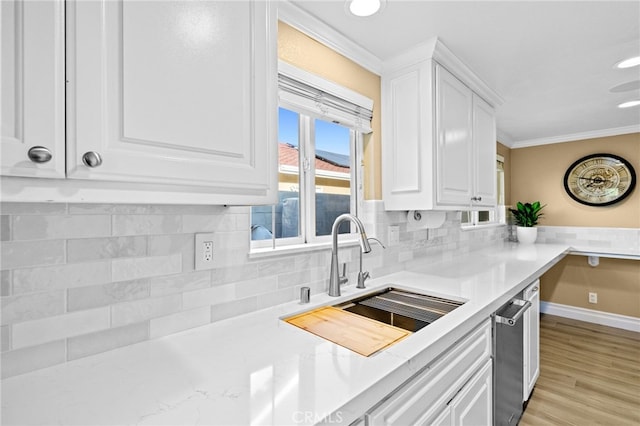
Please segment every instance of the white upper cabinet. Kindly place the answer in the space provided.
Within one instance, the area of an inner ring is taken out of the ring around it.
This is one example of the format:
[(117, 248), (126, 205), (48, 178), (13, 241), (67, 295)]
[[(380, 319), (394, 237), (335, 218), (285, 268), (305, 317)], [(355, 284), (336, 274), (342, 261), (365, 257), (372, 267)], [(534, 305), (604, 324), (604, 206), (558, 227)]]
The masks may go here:
[(474, 94), (473, 101), (473, 125), (472, 134), (473, 138), (474, 162), (473, 160), (475, 174), (473, 179), (474, 187), (473, 193), (476, 198), (473, 202), (474, 206), (479, 207), (494, 207), (497, 203), (497, 141), (496, 130), (495, 111), (490, 105), (477, 95)]
[[(59, 152), (63, 166), (66, 158), (66, 180), (53, 183), (8, 182), (24, 193), (25, 199), (42, 198), (60, 201), (119, 202), (178, 202), (216, 204), (268, 204), (277, 201), (277, 15), (274, 2), (252, 1), (233, 2), (96, 0), (66, 2), (66, 52), (62, 57), (66, 63), (66, 151)], [(33, 75), (51, 74), (40, 67), (31, 67)], [(64, 105), (53, 108), (60, 119), (65, 114)], [(64, 118), (57, 125), (64, 129)]]
[(474, 176), (472, 170), (474, 164), (472, 131), (473, 119), (472, 114), (473, 92), (453, 75), (440, 66), (436, 66), (436, 99), (437, 103), (436, 114), (436, 168), (437, 172), (436, 181), (437, 198), (436, 205), (441, 206), (449, 205), (454, 206), (468, 205), (474, 196), (473, 187), (473, 180)]
[(501, 99), (452, 54), (442, 43), (434, 39), (396, 57), (385, 63), (382, 79), (382, 171), (383, 197), (386, 210), (471, 210), (496, 206), (496, 135), (494, 110), (488, 100), (494, 105), (501, 103)]
[(1, 129), (0, 162), (2, 175), (63, 178), (65, 174), (64, 83), (64, 39), (64, 1), (28, 1), (2, 0), (0, 4), (1, 10), (1, 87)]

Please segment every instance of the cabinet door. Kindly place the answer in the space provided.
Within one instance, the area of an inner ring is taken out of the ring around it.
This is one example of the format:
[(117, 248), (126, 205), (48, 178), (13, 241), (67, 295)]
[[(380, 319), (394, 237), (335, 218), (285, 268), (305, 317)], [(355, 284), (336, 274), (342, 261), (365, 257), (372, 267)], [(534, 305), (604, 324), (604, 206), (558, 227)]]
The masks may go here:
[(382, 188), (386, 210), (395, 210), (432, 209), (435, 201), (435, 189), (433, 184), (435, 175), (433, 168), (435, 151), (433, 147), (434, 127), (433, 116), (435, 107), (432, 101), (434, 97), (433, 68), (431, 61), (426, 61), (383, 74), (382, 83), (382, 138), (386, 142), (382, 144)]
[[(1, 100), (1, 135), (0, 154), (2, 175), (33, 177), (65, 177), (64, 88), (64, 1), (40, 1), (4, 0), (0, 3), (1, 11)], [(50, 158), (44, 155), (48, 151)]]
[(437, 136), (437, 176), (436, 191), (438, 204), (446, 205), (469, 206), (473, 194), (472, 189), (473, 169), (472, 124), (472, 91), (444, 68), (436, 66), (436, 82), (437, 104), (436, 112), (437, 122), (436, 128)]
[(493, 401), (492, 378), (492, 365), (490, 360), (471, 380), (452, 401), (450, 405), (452, 413), (452, 425), (461, 426), (467, 425), (471, 426), (492, 424), (493, 418), (492, 401)]
[(525, 300), (531, 301), (531, 308), (525, 313), (523, 325), (524, 329), (524, 340), (523, 344), (524, 354), (524, 366), (523, 401), (528, 400), (540, 372), (539, 343), (540, 295), (539, 286), (541, 281), (538, 280), (525, 290), (524, 295)]
[(497, 200), (497, 185), (496, 181), (497, 177), (496, 166), (496, 133), (495, 114), (494, 110), (491, 106), (478, 96), (474, 94), (473, 99), (473, 138), (474, 160), (475, 168), (473, 181), (475, 185), (473, 206), (478, 207), (495, 207)]
[[(195, 186), (202, 192), (222, 194), (220, 201), (224, 202), (226, 194), (245, 196), (253, 202), (272, 202), (277, 194), (276, 92), (277, 88), (276, 15), (273, 2), (251, 1), (234, 2), (144, 1), (103, 0), (70, 2), (67, 8), (67, 34), (69, 94), (68, 117), (67, 174), (68, 178)], [(89, 167), (83, 159), (93, 160)]]

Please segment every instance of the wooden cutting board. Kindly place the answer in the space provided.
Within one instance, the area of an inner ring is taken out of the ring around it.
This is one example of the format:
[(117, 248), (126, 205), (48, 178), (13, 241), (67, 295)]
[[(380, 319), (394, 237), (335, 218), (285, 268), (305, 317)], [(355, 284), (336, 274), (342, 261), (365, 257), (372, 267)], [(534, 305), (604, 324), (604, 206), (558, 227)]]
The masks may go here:
[(344, 310), (332, 307), (324, 307), (287, 318), (285, 321), (362, 355), (368, 356), (402, 339), (412, 333), (406, 330), (379, 322)]

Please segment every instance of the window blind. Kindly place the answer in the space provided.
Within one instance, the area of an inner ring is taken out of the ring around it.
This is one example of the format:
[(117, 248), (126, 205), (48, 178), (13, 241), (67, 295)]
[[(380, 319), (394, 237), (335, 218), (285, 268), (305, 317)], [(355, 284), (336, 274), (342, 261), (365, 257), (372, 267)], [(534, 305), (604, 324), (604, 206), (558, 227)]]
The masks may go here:
[(325, 79), (294, 67), (284, 62), (280, 62), (278, 78), (280, 105), (295, 110), (306, 113), (312, 116), (353, 128), (364, 133), (372, 132), (371, 125), (373, 101), (360, 94), (345, 88)]

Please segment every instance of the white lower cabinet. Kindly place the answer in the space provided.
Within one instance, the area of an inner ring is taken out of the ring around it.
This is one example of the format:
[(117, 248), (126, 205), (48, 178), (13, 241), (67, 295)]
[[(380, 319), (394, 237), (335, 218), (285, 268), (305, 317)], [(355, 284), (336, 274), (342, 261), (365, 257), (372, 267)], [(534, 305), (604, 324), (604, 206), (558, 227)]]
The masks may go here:
[(531, 302), (531, 307), (525, 312), (523, 325), (524, 329), (523, 346), (524, 359), (523, 368), (523, 376), (524, 380), (523, 385), (523, 401), (527, 401), (532, 391), (540, 372), (540, 360), (539, 351), (540, 333), (539, 329), (540, 309), (540, 281), (537, 280), (526, 288), (523, 295), (524, 299)]
[(474, 425), (491, 423), (492, 415), (492, 394), (491, 325), (490, 321), (486, 321), (402, 386), (366, 415), (367, 425), (371, 426), (384, 425), (440, 425), (465, 424)]
[(492, 397), (493, 393), (492, 380), (492, 364), (490, 359), (485, 365), (472, 379), (450, 403), (451, 409), (451, 423), (441, 423), (462, 426), (490, 425), (492, 422)]

